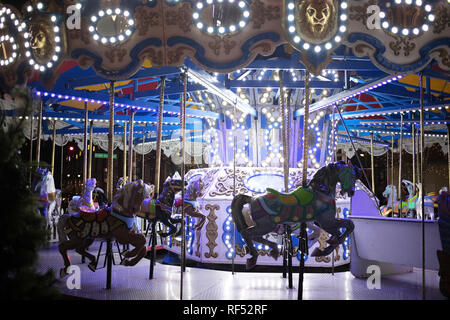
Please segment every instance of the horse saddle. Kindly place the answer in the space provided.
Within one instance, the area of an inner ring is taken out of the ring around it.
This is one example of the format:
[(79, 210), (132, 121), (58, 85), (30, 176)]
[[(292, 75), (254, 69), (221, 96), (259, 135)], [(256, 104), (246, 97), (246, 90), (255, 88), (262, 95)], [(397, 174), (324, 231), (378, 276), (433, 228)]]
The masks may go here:
[(156, 216), (156, 205), (158, 204), (158, 200), (148, 198), (143, 201), (141, 205), (141, 209), (136, 215), (139, 217), (146, 219), (154, 219)]
[[(195, 210), (197, 206), (197, 202), (196, 201), (192, 201), (184, 199), (184, 208), (191, 206), (192, 206)], [(176, 198), (174, 202), (175, 207), (181, 207), (181, 206), (183, 202), (181, 198)]]
[(312, 189), (300, 187), (290, 193), (282, 193), (270, 188), (267, 188), (268, 193), (263, 196), (258, 198), (258, 201), (260, 205), (270, 216), (273, 222), (278, 224), (283, 223), (303, 221), (312, 220), (314, 216), (314, 210), (311, 202), (314, 200), (315, 196)]
[(283, 193), (271, 188), (267, 188), (268, 193), (276, 197), (278, 201), (279, 201), (284, 205), (292, 206), (293, 205), (299, 205), (304, 206), (308, 204), (313, 200), (314, 196), (312, 189), (300, 187), (295, 190), (289, 193)]
[(97, 211), (86, 206), (80, 206), (78, 211), (78, 215), (75, 215), (76, 218), (80, 218), (85, 222), (95, 222), (93, 221), (100, 222), (98, 223), (103, 222), (106, 218), (108, 214), (108, 212), (106, 208), (101, 209)]
[[(71, 227), (66, 230), (67, 234), (73, 231), (77, 231), (79, 238), (84, 238), (88, 236), (96, 237), (100, 234), (107, 234), (111, 229), (106, 218), (108, 217), (108, 209), (104, 208), (97, 211), (88, 207), (82, 206), (78, 208), (77, 213), (71, 216), (69, 222)], [(115, 228), (116, 226), (112, 226)]]

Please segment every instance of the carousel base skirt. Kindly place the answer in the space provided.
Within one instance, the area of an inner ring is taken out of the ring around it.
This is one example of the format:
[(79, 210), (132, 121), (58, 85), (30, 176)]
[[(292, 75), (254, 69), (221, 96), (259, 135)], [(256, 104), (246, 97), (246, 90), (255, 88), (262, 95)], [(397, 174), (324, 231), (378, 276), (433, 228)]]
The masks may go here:
[[(119, 266), (120, 260), (116, 247), (113, 248), (115, 263), (112, 268), (112, 282), (111, 289), (106, 290), (106, 268), (100, 269), (95, 272), (89, 270), (87, 263), (82, 264), (80, 255), (73, 251), (69, 253), (72, 264), (79, 266), (81, 276), (80, 283), (81, 289), (69, 289), (67, 285), (68, 277), (62, 279), (57, 285), (63, 295), (80, 298), (102, 300), (180, 300), (180, 266), (161, 264), (162, 258), (159, 253), (154, 271), (154, 279), (149, 280), (149, 259), (143, 259), (134, 267)], [(280, 272), (273, 273), (265, 272), (235, 272), (215, 270), (201, 268), (187, 267), (184, 275), (183, 292), (183, 300), (297, 300), (298, 273), (293, 274), (293, 289), (288, 289), (288, 278), (283, 278)], [(414, 268), (412, 272), (396, 275), (381, 277), (380, 289), (368, 289), (368, 280), (355, 278), (350, 272), (322, 273), (306, 273), (304, 279), (304, 288), (303, 299), (308, 300), (418, 300), (422, 299), (422, 269)], [(38, 271), (43, 273), (50, 269), (54, 270), (55, 274), (59, 274), (59, 270), (64, 264), (55, 244), (50, 244), (49, 248), (41, 250), (39, 256)], [(432, 300), (439, 300), (444, 299), (439, 290), (439, 277), (436, 271), (426, 270), (426, 298)], [(95, 242), (88, 251), (97, 256), (99, 243)], [(101, 256), (98, 266), (103, 266), (104, 256)]]

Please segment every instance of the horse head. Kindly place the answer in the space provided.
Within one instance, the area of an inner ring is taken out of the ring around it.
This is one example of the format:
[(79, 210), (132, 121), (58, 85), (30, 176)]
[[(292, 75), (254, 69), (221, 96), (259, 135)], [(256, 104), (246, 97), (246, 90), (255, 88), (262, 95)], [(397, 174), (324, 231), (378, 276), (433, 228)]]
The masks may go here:
[[(183, 186), (181, 185), (183, 184), (181, 179), (174, 179), (170, 178), (172, 179), (168, 179), (164, 182), (163, 189), (163, 193), (164, 191), (165, 190), (170, 189), (175, 193), (181, 190)], [(187, 182), (185, 180), (184, 187), (186, 187), (187, 186)]]
[(360, 168), (352, 164), (350, 161), (346, 164), (342, 161), (337, 161), (336, 166), (338, 169), (337, 176), (337, 180), (341, 186), (341, 193), (342, 197), (346, 192), (351, 198), (355, 192), (355, 188), (356, 180), (360, 179), (362, 175), (362, 172)]
[(97, 180), (96, 182), (96, 178), (89, 178), (91, 179), (87, 179), (85, 183), (85, 191), (88, 192), (93, 192), (96, 186)]
[(123, 213), (132, 216), (136, 214), (140, 209), (141, 205), (144, 200), (150, 196), (152, 190), (150, 186), (146, 184), (141, 179), (134, 182), (127, 183), (123, 188), (122, 187), (116, 195), (114, 202), (123, 208)]
[(408, 180), (404, 179), (402, 179), (402, 187), (405, 187), (408, 194), (409, 194), (409, 198), (410, 197), (414, 196), (415, 192), (416, 191), (414, 186), (412, 182)]
[(385, 189), (382, 194), (384, 198), (388, 198), (391, 193), (392, 195), (392, 185), (387, 185)]
[(189, 182), (186, 189), (185, 199), (194, 201), (201, 195), (204, 185), (203, 181), (201, 176), (200, 175), (197, 177), (193, 177)]
[(127, 177), (120, 177), (118, 180), (118, 181), (116, 185), (116, 190), (119, 190), (124, 187), (127, 183)]

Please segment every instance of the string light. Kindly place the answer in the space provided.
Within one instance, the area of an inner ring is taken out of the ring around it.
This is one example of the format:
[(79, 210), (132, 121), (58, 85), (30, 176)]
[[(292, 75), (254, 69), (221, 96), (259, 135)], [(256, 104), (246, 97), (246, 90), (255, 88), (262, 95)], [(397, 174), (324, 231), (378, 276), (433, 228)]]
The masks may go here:
[[(91, 24), (89, 27), (89, 32), (91, 33), (94, 40), (103, 44), (114, 44), (119, 43), (124, 41), (132, 35), (134, 31), (134, 20), (130, 16), (129, 11), (118, 8), (108, 8), (107, 10), (103, 9), (98, 11), (96, 15), (91, 16)], [(102, 36), (97, 32), (97, 26), (99, 22), (103, 17), (110, 16), (117, 16), (119, 15), (126, 18), (127, 24), (125, 29), (120, 33), (110, 37)]]
[[(61, 45), (62, 41), (62, 36), (61, 31), (59, 25), (63, 19), (59, 16), (47, 14), (50, 18), (50, 22), (53, 26), (53, 34), (55, 45), (53, 54), (45, 64), (41, 64), (33, 59), (33, 54), (31, 50), (31, 41), (32, 41), (30, 32), (24, 32), (23, 35), (25, 39), (25, 54), (28, 59), (29, 64), (37, 71), (44, 72), (48, 69), (50, 69), (59, 61), (62, 49)], [(36, 6), (37, 9), (42, 12), (44, 11), (44, 4), (40, 2)], [(27, 12), (30, 16), (34, 10), (31, 5), (27, 7)], [(23, 29), (26, 28), (24, 24)]]
[(302, 39), (298, 35), (299, 33), (295, 22), (296, 8), (294, 1), (290, 0), (287, 4), (286, 15), (287, 19), (286, 20), (288, 32), (289, 35), (295, 44), (307, 51), (313, 49), (315, 53), (319, 53), (323, 51), (327, 51), (338, 45), (342, 41), (342, 37), (345, 33), (347, 29), (346, 25), (347, 17), (347, 10), (348, 6), (347, 1), (340, 2), (339, 15), (339, 25), (338, 30), (335, 35), (333, 39), (323, 44), (318, 45), (309, 43), (305, 41), (302, 44)]
[(233, 33), (238, 31), (244, 28), (248, 24), (250, 13), (247, 3), (245, 1), (229, 0), (228, 1), (231, 4), (237, 2), (239, 6), (235, 6), (240, 10), (241, 14), (238, 22), (226, 26), (224, 25), (215, 25), (217, 26), (209, 25), (204, 22), (200, 21), (201, 13), (208, 5), (219, 4), (227, 1), (226, 0), (203, 0), (196, 3), (196, 4), (193, 8), (193, 12), (192, 17), (194, 21), (194, 25), (200, 30), (205, 31), (210, 34), (216, 34), (221, 35)]
[[(380, 11), (379, 15), (381, 26), (385, 29), (389, 31), (394, 34), (400, 33), (405, 36), (412, 35), (418, 35), (429, 30), (429, 26), (434, 22), (435, 16), (431, 13), (432, 9), (431, 5), (427, 4), (424, 8), (425, 12), (426, 12), (425, 16), (425, 20), (424, 24), (420, 27), (410, 28), (401, 28), (394, 25), (390, 25), (390, 24), (387, 20), (387, 16), (384, 11)], [(404, 5), (422, 7), (422, 0), (416, 0), (414, 4), (412, 0), (396, 0), (395, 3), (397, 5)]]

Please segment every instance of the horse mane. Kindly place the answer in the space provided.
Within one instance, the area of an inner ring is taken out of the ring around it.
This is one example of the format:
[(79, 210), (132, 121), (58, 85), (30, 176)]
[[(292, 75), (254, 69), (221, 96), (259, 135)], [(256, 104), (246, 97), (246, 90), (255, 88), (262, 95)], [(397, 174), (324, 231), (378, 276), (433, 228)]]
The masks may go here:
[(321, 167), (314, 175), (310, 182), (308, 186), (314, 189), (321, 190), (325, 192), (334, 194), (335, 190), (329, 190), (329, 182), (331, 179), (336, 180), (335, 168), (339, 169), (348, 164), (341, 160), (340, 160), (339, 161), (330, 163), (326, 166)]
[(113, 204), (114, 202), (123, 208), (125, 208), (125, 207), (124, 203), (128, 205), (134, 186), (134, 182), (131, 182), (126, 184), (121, 188), (119, 188), (114, 196)]
[(198, 177), (190, 181), (186, 189), (185, 195), (185, 199), (192, 200), (196, 200), (191, 198), (194, 192), (199, 188), (199, 184), (201, 181), (201, 177)]

